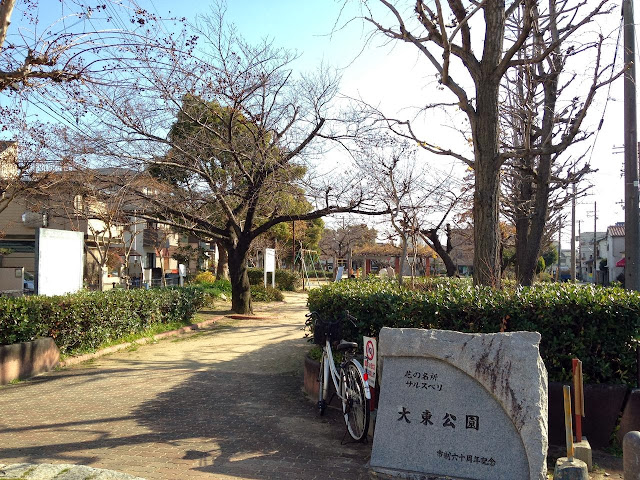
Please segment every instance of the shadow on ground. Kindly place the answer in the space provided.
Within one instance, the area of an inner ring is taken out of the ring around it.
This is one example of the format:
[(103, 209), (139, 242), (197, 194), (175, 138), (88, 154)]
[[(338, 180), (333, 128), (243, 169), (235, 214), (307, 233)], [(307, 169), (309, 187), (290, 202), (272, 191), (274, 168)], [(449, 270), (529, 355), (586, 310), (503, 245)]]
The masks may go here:
[(209, 473), (256, 479), (283, 478), (367, 478), (365, 465), (370, 453), (370, 446), (361, 444), (340, 445), (345, 431), (340, 411), (333, 409), (324, 417), (318, 416), (313, 403), (302, 394), (302, 358), (308, 347), (301, 340), (289, 340), (270, 345), (208, 370), (198, 372), (183, 383), (139, 407), (134, 414), (138, 422), (159, 435), (162, 441), (173, 442), (190, 438), (210, 438), (217, 446), (211, 450), (187, 450), (183, 458), (198, 460), (197, 470)]
[[(262, 336), (268, 335), (271, 343), (247, 354), (234, 345), (224, 348), (235, 358), (225, 361), (203, 360), (214, 356), (216, 347), (205, 342), (188, 359), (168, 360), (152, 356), (139, 360), (125, 356), (117, 360), (118, 368), (102, 368), (91, 365), (62, 370), (9, 388), (22, 389), (41, 387), (53, 391), (84, 383), (99, 392), (101, 379), (117, 376), (123, 380), (122, 385), (143, 385), (151, 374), (161, 382), (163, 376), (178, 376), (180, 380), (174, 387), (164, 390), (121, 414), (75, 420), (71, 414), (69, 422), (47, 422), (40, 420), (21, 427), (12, 427), (0, 421), (2, 435), (38, 436), (35, 442), (19, 446), (0, 446), (0, 458), (3, 462), (26, 458), (32, 461), (52, 461), (105, 466), (105, 452), (117, 450), (122, 451), (150, 445), (151, 454), (157, 450), (169, 451), (172, 457), (184, 460), (179, 467), (214, 475), (250, 479), (294, 478), (299, 479), (331, 478), (342, 479), (368, 478), (366, 466), (370, 453), (370, 444), (341, 444), (345, 430), (340, 411), (331, 408), (324, 417), (318, 416), (314, 404), (302, 394), (302, 373), (303, 357), (308, 348), (299, 323), (249, 325), (238, 322), (234, 334), (245, 335), (245, 341), (258, 343)], [(75, 431), (94, 434), (91, 439), (76, 439)], [(49, 441), (47, 435), (58, 431), (61, 441)], [(124, 433), (114, 431), (124, 424), (134, 426)], [(300, 339), (291, 339), (291, 330), (299, 329)], [(203, 335), (217, 335), (214, 328)], [(183, 471), (182, 478), (190, 478), (189, 471)], [(78, 404), (83, 405), (89, 399), (79, 399)], [(62, 406), (72, 411), (76, 406)], [(126, 397), (128, 391), (117, 392)]]

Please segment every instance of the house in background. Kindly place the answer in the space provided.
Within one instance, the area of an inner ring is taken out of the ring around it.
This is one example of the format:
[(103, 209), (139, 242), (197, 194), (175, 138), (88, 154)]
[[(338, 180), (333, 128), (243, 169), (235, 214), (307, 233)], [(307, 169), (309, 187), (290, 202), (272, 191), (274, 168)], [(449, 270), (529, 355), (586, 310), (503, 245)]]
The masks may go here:
[(12, 180), (17, 178), (19, 169), (17, 165), (18, 145), (16, 141), (0, 141), (0, 180)]
[(607, 246), (607, 232), (595, 232), (596, 252), (596, 262), (593, 261), (594, 253), (594, 232), (583, 232), (578, 236), (576, 236), (576, 243), (578, 247), (576, 266), (576, 278), (584, 282), (593, 283), (594, 279), (594, 267), (595, 269), (595, 276), (599, 283), (603, 282), (600, 266), (601, 261), (606, 258)]
[[(353, 260), (357, 268), (364, 268), (363, 276), (378, 272), (382, 268), (391, 266), (397, 274), (400, 268), (400, 260), (402, 256), (402, 248), (392, 244), (374, 244), (360, 247), (354, 250), (353, 255)], [(434, 253), (432, 249), (425, 245), (418, 245), (415, 257), (414, 271), (416, 276), (428, 276), (430, 273), (430, 263)], [(410, 276), (412, 272), (412, 265), (414, 261), (414, 256), (411, 248), (409, 248), (402, 275), (405, 276)]]
[(607, 250), (607, 256), (608, 278), (609, 283), (615, 281), (624, 281), (625, 249), (625, 226), (624, 222), (617, 222), (616, 224), (607, 228), (607, 237), (608, 241)]
[(462, 229), (458, 228), (452, 228), (450, 239), (452, 249), (449, 254), (453, 262), (456, 266), (458, 274), (462, 276), (473, 276), (474, 239), (474, 235), (473, 228), (466, 228)]
[[(177, 233), (166, 226), (144, 220), (135, 214), (144, 208), (133, 195), (123, 196), (112, 204), (111, 200), (118, 190), (109, 185), (110, 177), (123, 173), (107, 169), (91, 171), (88, 177), (86, 172), (74, 179), (74, 172), (59, 172), (66, 177), (52, 193), (15, 198), (0, 214), (0, 248), (7, 249), (9, 253), (0, 257), (0, 266), (24, 267), (26, 272), (35, 272), (35, 228), (50, 228), (83, 232), (85, 239), (85, 282), (89, 288), (100, 288), (107, 289), (121, 284), (124, 276), (130, 273), (127, 265), (136, 263), (142, 267), (137, 284), (159, 285), (163, 283), (163, 276), (178, 276), (178, 262), (173, 256), (181, 252), (199, 252), (190, 258), (187, 266), (190, 272), (195, 273), (197, 269), (213, 265), (217, 258), (215, 247), (194, 237)], [(107, 258), (106, 268), (101, 269), (99, 261)]]

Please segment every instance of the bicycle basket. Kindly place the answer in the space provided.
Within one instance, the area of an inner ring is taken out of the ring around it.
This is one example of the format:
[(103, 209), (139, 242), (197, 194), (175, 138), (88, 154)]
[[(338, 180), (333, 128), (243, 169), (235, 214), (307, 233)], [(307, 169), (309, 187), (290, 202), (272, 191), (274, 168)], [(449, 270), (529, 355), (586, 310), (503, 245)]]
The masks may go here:
[(314, 330), (313, 334), (314, 338), (314, 343), (318, 345), (325, 345), (327, 337), (335, 341), (339, 341), (341, 337), (341, 332), (342, 322), (339, 320), (329, 321), (316, 317), (314, 324)]

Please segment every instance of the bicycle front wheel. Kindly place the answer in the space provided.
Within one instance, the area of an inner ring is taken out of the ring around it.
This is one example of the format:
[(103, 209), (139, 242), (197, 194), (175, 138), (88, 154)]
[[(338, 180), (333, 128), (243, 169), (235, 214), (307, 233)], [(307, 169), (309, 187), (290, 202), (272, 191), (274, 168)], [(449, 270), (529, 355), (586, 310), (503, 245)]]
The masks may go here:
[(349, 362), (344, 369), (344, 385), (343, 390), (344, 396), (342, 404), (344, 417), (347, 428), (352, 438), (357, 441), (362, 441), (366, 438), (368, 430), (370, 418), (370, 409), (369, 400), (366, 398), (364, 381), (360, 371), (353, 362)]

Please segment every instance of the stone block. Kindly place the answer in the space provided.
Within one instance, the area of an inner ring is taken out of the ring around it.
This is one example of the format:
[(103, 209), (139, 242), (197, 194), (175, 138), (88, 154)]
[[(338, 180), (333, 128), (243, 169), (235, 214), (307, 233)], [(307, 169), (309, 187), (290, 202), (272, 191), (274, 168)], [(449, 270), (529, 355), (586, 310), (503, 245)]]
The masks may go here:
[(75, 466), (71, 464), (38, 464), (33, 466), (23, 478), (26, 480), (50, 480), (54, 478), (59, 478), (58, 475), (63, 475)]
[(576, 458), (570, 460), (566, 457), (562, 457), (557, 460), (554, 471), (554, 480), (589, 480), (588, 470), (586, 463)]
[(635, 389), (630, 392), (624, 408), (620, 424), (620, 428), (617, 434), (618, 439), (621, 445), (626, 434), (631, 431), (640, 431), (640, 389)]
[(0, 479), (4, 478), (9, 479), (22, 478), (24, 474), (33, 469), (32, 465), (25, 463), (19, 463), (21, 464), (5, 465), (0, 466)]
[(574, 443), (574, 457), (584, 462), (587, 466), (588, 471), (592, 471), (593, 467), (592, 455), (592, 451), (591, 446), (587, 438), (583, 436), (582, 441)]
[(525, 332), (493, 334), (468, 334), (441, 330), (395, 329), (384, 328), (380, 335), (380, 350), (382, 377), (378, 414), (370, 465), (374, 473), (409, 478), (460, 478), (476, 480), (546, 479), (547, 425), (547, 374), (538, 349), (540, 334)]
[(640, 480), (640, 431), (630, 431), (624, 436), (623, 443), (623, 456), (624, 476), (624, 480)]

